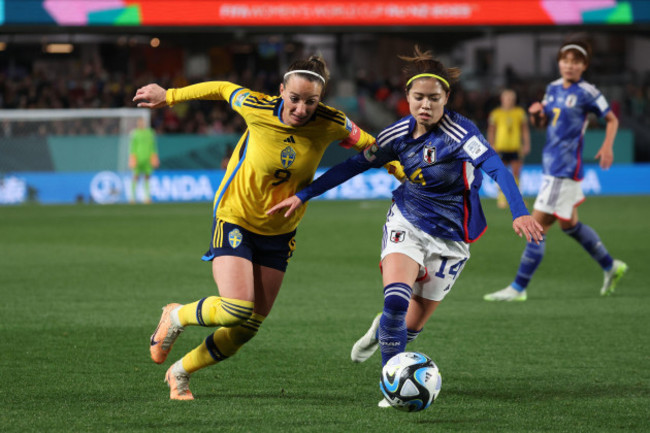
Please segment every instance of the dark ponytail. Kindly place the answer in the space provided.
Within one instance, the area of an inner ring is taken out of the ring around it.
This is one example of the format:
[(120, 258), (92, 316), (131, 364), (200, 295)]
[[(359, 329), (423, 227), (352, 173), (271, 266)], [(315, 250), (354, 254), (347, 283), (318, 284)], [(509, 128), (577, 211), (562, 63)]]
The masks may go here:
[[(322, 86), (324, 90), (329, 80), (330, 75), (324, 59), (320, 56), (312, 56), (305, 60), (299, 60), (292, 63), (285, 74), (283, 82), (286, 87), (289, 78), (293, 75), (297, 75), (311, 82), (319, 82)], [(292, 71), (309, 71), (313, 73), (297, 72), (291, 74)]]
[[(441, 62), (433, 57), (433, 53), (429, 51), (422, 52), (417, 44), (414, 48), (414, 56), (397, 56), (408, 63), (404, 66), (403, 70), (408, 80), (420, 74), (433, 74), (443, 78), (444, 81), (439, 80), (444, 90), (449, 93), (451, 85), (457, 82), (461, 73), (460, 69), (454, 67), (448, 68)], [(412, 83), (407, 81), (406, 91), (409, 92)]]

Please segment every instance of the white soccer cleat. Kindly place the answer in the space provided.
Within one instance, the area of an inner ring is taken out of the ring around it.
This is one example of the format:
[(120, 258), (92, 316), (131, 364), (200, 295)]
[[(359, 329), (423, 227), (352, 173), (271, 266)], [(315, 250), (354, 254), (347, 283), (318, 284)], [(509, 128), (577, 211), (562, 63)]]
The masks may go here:
[(486, 301), (504, 301), (508, 302), (513, 301), (526, 301), (527, 297), (526, 290), (518, 291), (510, 285), (505, 288), (499, 291), (485, 295), (483, 299)]
[(353, 346), (351, 353), (351, 361), (360, 363), (365, 361), (376, 352), (379, 346), (378, 340), (376, 337), (380, 319), (381, 317), (381, 312), (374, 319), (369, 329)]
[(604, 281), (600, 293), (603, 296), (608, 296), (614, 292), (617, 284), (624, 275), (628, 269), (627, 264), (619, 260), (615, 259), (613, 262), (612, 268), (608, 271), (604, 271)]
[(378, 402), (378, 407), (381, 408), (387, 408), (391, 407), (390, 403), (385, 398)]

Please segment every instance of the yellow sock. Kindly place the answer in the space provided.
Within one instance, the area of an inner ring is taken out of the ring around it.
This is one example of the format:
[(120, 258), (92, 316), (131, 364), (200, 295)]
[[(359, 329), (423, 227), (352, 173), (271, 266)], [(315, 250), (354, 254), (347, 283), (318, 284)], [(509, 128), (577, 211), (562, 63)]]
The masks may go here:
[(211, 326), (224, 326), (228, 327), (235, 326), (246, 321), (251, 316), (255, 302), (214, 296), (210, 296), (190, 304), (186, 304), (180, 308), (178, 314), (180, 322), (182, 326), (192, 325)]
[(188, 373), (192, 373), (200, 369), (220, 362), (232, 356), (247, 342), (255, 336), (265, 317), (255, 313), (253, 313), (249, 319), (240, 325), (229, 328), (220, 328), (208, 337), (197, 347), (191, 351), (182, 358), (182, 363), (183, 367)]

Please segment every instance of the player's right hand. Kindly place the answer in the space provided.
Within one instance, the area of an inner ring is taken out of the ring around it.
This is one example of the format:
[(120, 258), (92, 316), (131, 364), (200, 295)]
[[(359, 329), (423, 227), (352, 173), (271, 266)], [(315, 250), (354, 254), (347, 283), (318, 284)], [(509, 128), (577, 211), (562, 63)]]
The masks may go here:
[(512, 225), (513, 229), (520, 237), (525, 236), (527, 242), (534, 242), (537, 244), (543, 240), (543, 226), (530, 215), (525, 215), (514, 219)]
[(282, 209), (289, 208), (284, 214), (284, 217), (288, 217), (292, 215), (295, 210), (302, 206), (303, 202), (295, 195), (288, 198), (277, 204), (267, 211), (267, 215), (273, 215)]
[(166, 90), (157, 84), (149, 84), (138, 89), (132, 101), (137, 102), (137, 107), (146, 108), (159, 108), (167, 106), (166, 99)]
[(534, 115), (539, 115), (543, 116), (544, 114), (544, 106), (539, 102), (534, 102), (529, 108), (528, 110), (529, 114)]
[(531, 117), (531, 123), (536, 127), (544, 127), (546, 124), (546, 116), (544, 110), (544, 105), (539, 102), (535, 102), (529, 107), (528, 111)]

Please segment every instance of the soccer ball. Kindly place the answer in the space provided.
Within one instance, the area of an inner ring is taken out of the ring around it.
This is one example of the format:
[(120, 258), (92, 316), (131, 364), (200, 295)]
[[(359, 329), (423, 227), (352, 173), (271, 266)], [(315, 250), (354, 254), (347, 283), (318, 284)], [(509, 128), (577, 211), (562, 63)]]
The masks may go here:
[(424, 410), (430, 406), (437, 397), (441, 389), (442, 379), (438, 368), (434, 361), (426, 355), (416, 352), (402, 352), (392, 357), (385, 365), (382, 370), (380, 382), (380, 388), (384, 396), (391, 406), (399, 410), (411, 412)]

